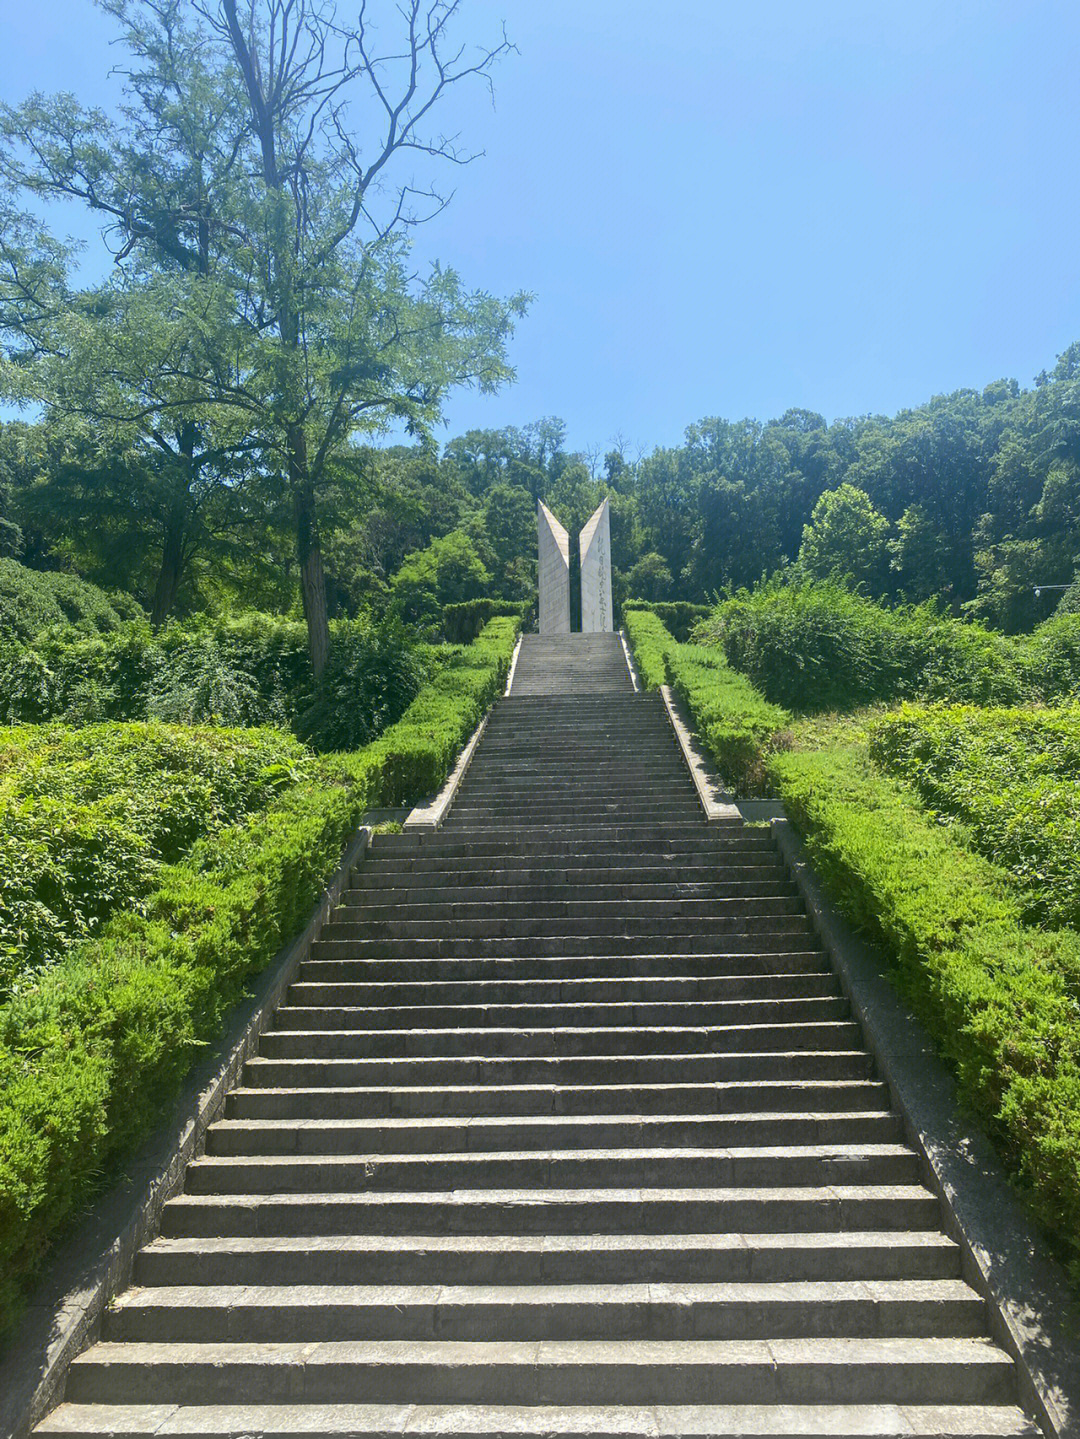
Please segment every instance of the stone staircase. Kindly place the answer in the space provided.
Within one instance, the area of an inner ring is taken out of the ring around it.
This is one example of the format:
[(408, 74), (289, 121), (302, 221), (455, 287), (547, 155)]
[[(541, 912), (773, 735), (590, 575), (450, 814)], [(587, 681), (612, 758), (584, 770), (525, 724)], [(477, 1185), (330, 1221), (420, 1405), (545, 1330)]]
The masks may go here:
[(379, 835), (186, 1180), (94, 1345), (72, 1365), (65, 1400), (39, 1428), (43, 1434), (458, 1436), (1009, 1436), (1039, 1433), (1017, 1406), (1014, 1364), (990, 1339), (986, 1306), (961, 1276), (961, 1258), (804, 912), (765, 830), (705, 823), (659, 698), (634, 693), (616, 636), (524, 640), (511, 696), (497, 705), (445, 826), (432, 834)]

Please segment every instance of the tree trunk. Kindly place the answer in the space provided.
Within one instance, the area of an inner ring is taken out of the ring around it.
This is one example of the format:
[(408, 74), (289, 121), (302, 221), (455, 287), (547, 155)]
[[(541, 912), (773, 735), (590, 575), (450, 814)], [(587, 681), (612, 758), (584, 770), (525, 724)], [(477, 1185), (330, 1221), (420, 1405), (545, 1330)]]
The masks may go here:
[(174, 514), (170, 516), (165, 532), (160, 569), (153, 600), (151, 614), (151, 625), (156, 630), (161, 626), (173, 611), (184, 567), (184, 529), (183, 520)]
[(317, 521), (314, 489), (308, 465), (307, 438), (301, 424), (289, 426), (288, 437), (289, 475), (293, 497), (296, 526), (297, 549), (304, 614), (307, 625), (309, 649), (316, 681), (321, 680), (326, 668), (329, 652), (329, 632), (325, 581)]
[(174, 480), (175, 484), (165, 525), (161, 563), (151, 611), (151, 623), (154, 629), (158, 629), (173, 612), (186, 561), (185, 549), (195, 478), (195, 449), (198, 439), (198, 430), (193, 422), (185, 422), (177, 432)]

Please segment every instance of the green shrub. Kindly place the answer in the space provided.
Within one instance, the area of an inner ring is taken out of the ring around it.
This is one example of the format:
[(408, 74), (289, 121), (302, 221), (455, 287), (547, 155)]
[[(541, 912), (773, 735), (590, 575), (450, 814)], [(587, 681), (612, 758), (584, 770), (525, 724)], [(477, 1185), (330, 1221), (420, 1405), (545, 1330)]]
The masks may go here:
[(1026, 918), (1032, 922), (1080, 927), (1080, 707), (1049, 710), (957, 707), (924, 709), (908, 707), (874, 721), (869, 730), (870, 754), (879, 764), (915, 786), (924, 801), (940, 813), (961, 820), (978, 852), (1010, 873), (1020, 885)]
[(513, 618), (496, 618), (469, 649), (453, 650), (399, 721), (363, 751), (313, 761), (310, 776), (280, 791), (267, 808), (198, 842), (183, 861), (162, 871), (139, 913), (115, 914), (95, 938), (77, 946), (0, 1009), (0, 1313), (13, 1322), (19, 1300), (53, 1238), (121, 1159), (161, 1121), (193, 1062), (217, 1035), (249, 976), (264, 968), (278, 950), (300, 931), (364, 811), (416, 798), (439, 785), (486, 707), (504, 686), (518, 626)]
[(956, 1075), (964, 1101), (983, 1120), (1019, 1186), (1080, 1277), (1080, 937), (1070, 931), (1047, 932), (1025, 927), (1006, 877), (920, 810), (912, 793), (895, 781), (873, 771), (865, 754), (857, 749), (773, 755), (768, 766), (792, 820), (807, 838), (812, 858), (841, 908), (855, 922), (882, 941), (895, 962), (902, 987)]
[(1040, 698), (1049, 703), (1080, 700), (1080, 613), (1059, 611), (1028, 635), (1016, 637), (1015, 642), (1020, 650), (1027, 688), (1032, 698)]
[(197, 840), (266, 805), (282, 786), (297, 781), (309, 763), (306, 751), (291, 737), (276, 731), (177, 728), (158, 724), (104, 724), (73, 730), (56, 725), (0, 730), (0, 998), (32, 972), (59, 959), (74, 942), (95, 931), (117, 908), (135, 903), (153, 887), (163, 866), (179, 860)]
[(529, 610), (535, 608), (535, 602), (484, 598), (443, 605), (440, 613), (442, 637), (448, 642), (455, 644), (470, 644), (476, 639), (487, 621), (496, 616), (516, 617), (523, 621)]
[(667, 653), (675, 642), (661, 619), (650, 609), (628, 609), (624, 614), (624, 628), (640, 679), (645, 689), (657, 689), (668, 682), (667, 665)]
[(947, 699), (977, 703), (1016, 703), (1030, 693), (1031, 681), (1025, 671), (1023, 651), (1017, 642), (974, 623), (943, 616), (931, 605), (890, 609), (832, 583), (789, 585), (774, 583), (723, 601), (695, 637), (722, 646), (731, 665), (745, 675), (772, 701), (802, 713), (841, 709), (906, 698)]
[(639, 600), (628, 600), (623, 607), (624, 626), (631, 611), (646, 610), (657, 616), (675, 639), (682, 644), (690, 640), (691, 633), (697, 624), (711, 615), (712, 611), (709, 606), (682, 601), (663, 601), (647, 602)]
[(39, 723), (54, 719), (81, 724), (108, 719), (247, 726), (272, 724), (291, 728), (317, 750), (359, 747), (401, 715), (428, 675), (430, 658), (413, 634), (392, 618), (376, 623), (369, 618), (332, 622), (329, 666), (322, 686), (314, 685), (304, 624), (269, 615), (253, 613), (230, 619), (200, 618), (170, 625), (155, 635), (143, 620), (102, 636), (53, 632), (28, 645), (10, 644), (0, 649), (0, 718), (16, 723)]
[(9, 557), (0, 557), (0, 638), (25, 641), (54, 626), (74, 626), (88, 631), (107, 632), (117, 629), (125, 621), (142, 615), (141, 607), (129, 596), (109, 596), (95, 586), (73, 575), (61, 572), (31, 570)]
[(655, 688), (669, 682), (688, 708), (697, 733), (715, 759), (723, 779), (740, 794), (758, 793), (765, 787), (764, 757), (780, 744), (791, 717), (783, 709), (764, 700), (747, 679), (730, 668), (721, 649), (695, 644), (677, 644), (654, 612), (635, 610), (625, 613), (626, 631), (644, 687)]

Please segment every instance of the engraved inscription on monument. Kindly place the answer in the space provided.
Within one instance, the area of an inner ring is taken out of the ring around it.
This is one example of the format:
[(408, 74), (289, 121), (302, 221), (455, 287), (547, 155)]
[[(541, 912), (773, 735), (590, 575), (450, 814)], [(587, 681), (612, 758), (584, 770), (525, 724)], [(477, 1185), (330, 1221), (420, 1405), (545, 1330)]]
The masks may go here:
[(582, 632), (609, 632), (613, 630), (610, 546), (610, 514), (609, 503), (606, 497), (580, 534)]
[(569, 634), (570, 625), (569, 535), (541, 501), (538, 505), (538, 535), (539, 629), (541, 634)]

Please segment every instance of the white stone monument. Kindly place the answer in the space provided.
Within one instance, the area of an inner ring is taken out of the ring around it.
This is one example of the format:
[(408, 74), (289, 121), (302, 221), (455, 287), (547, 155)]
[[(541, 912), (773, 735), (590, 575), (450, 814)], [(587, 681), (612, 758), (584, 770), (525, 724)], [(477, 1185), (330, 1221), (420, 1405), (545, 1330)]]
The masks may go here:
[(613, 630), (610, 545), (610, 512), (609, 503), (606, 497), (583, 529), (579, 538), (581, 569), (582, 632), (609, 632)]
[(569, 535), (543, 503), (538, 503), (538, 531), (539, 629), (541, 634), (569, 634), (570, 625)]

